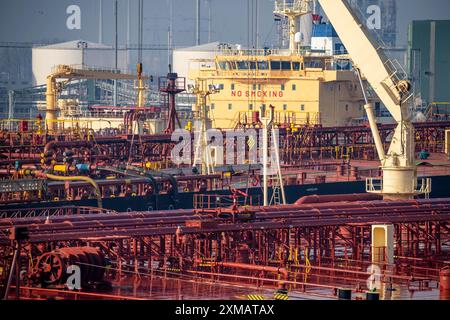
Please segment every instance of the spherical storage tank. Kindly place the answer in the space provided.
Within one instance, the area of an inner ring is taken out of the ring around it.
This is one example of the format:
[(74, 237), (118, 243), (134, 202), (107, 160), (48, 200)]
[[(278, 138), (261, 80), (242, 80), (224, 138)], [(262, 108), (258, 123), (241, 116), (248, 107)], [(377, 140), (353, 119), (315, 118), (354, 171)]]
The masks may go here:
[[(54, 66), (61, 64), (76, 66), (84, 65), (89, 67), (109, 69), (113, 69), (115, 65), (115, 52), (112, 47), (101, 44), (80, 40), (66, 42), (45, 46), (36, 47), (32, 49), (32, 71), (33, 77), (32, 82), (34, 86), (46, 84), (46, 78), (51, 73)], [(126, 52), (118, 51), (118, 69), (126, 69), (127, 61)]]

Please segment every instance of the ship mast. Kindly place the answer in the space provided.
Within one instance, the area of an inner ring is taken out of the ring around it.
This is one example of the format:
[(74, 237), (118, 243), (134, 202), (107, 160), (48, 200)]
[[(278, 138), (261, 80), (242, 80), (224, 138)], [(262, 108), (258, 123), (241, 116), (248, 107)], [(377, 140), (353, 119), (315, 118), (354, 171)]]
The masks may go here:
[(289, 52), (292, 56), (297, 52), (296, 45), (295, 36), (297, 32), (298, 26), (298, 18), (304, 15), (309, 14), (313, 12), (312, 6), (314, 6), (310, 0), (276, 0), (275, 3), (275, 7), (273, 13), (279, 15), (283, 16), (287, 18), (289, 22)]
[(212, 84), (208, 85), (206, 79), (197, 78), (194, 85), (188, 85), (188, 92), (196, 95), (196, 103), (193, 107), (195, 120), (196, 120), (195, 124), (196, 136), (194, 156), (194, 167), (200, 160), (201, 164), (201, 174), (205, 175), (214, 173), (214, 167), (207, 139), (208, 122), (207, 97), (220, 91), (220, 87)]

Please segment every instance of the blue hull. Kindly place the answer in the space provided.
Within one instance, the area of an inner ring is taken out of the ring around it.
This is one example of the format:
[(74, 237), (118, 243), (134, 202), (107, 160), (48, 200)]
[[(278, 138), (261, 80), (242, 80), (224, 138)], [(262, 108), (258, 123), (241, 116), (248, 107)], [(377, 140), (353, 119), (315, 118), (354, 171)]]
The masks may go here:
[[(126, 211), (145, 211), (175, 209), (189, 209), (193, 208), (193, 202), (194, 192), (187, 192), (185, 193), (180, 193), (174, 196), (169, 195), (165, 195), (146, 197), (141, 196), (114, 198), (103, 198), (103, 204), (104, 208), (121, 212)], [(352, 194), (353, 193), (365, 193), (365, 181), (352, 181), (350, 182), (342, 182), (302, 185), (295, 185), (285, 186), (286, 199), (288, 203), (293, 203), (301, 197), (308, 195)], [(64, 201), (46, 201), (5, 205), (1, 207), (4, 209), (31, 208), (73, 206), (87, 206), (96, 207), (98, 202), (94, 199), (82, 199), (84, 200)], [(430, 197), (435, 198), (443, 198), (450, 197), (450, 175), (445, 176), (436, 176), (432, 177), (432, 192)], [(252, 196), (259, 196), (262, 200), (262, 189), (259, 187), (253, 187), (248, 189), (248, 194)], [(229, 194), (229, 190), (220, 190), (222, 191), (206, 192), (206, 194)]]

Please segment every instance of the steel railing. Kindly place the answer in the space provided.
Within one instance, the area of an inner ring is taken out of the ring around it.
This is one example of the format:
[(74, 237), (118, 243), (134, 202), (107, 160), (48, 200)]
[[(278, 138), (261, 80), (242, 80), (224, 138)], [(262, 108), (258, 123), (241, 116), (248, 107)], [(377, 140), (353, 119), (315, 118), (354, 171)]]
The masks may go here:
[[(418, 195), (423, 194), (427, 199), (431, 192), (432, 185), (431, 178), (422, 178), (412, 181), (413, 185), (412, 189), (414, 193)], [(383, 180), (382, 178), (374, 178), (366, 178), (366, 192), (371, 193), (383, 193), (384, 189)]]

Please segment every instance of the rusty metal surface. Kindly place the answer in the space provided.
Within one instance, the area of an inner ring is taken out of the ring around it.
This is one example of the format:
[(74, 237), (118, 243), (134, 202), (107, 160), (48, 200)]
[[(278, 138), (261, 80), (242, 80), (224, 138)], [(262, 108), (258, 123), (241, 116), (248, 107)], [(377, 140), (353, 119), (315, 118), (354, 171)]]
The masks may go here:
[[(28, 227), (29, 239), (21, 245), (19, 261), (28, 275), (38, 275), (44, 270), (61, 270), (69, 260), (89, 270), (98, 263), (83, 256), (83, 248), (94, 248), (113, 265), (103, 271), (112, 284), (112, 291), (106, 294), (96, 292), (89, 295), (65, 293), (63, 280), (50, 284), (56, 288), (35, 287), (22, 289), (24, 296), (29, 292), (29, 298), (58, 297), (73, 299), (109, 298), (192, 299), (233, 299), (256, 293), (270, 296), (283, 279), (293, 298), (336, 298), (335, 288), (350, 287), (358, 294), (366, 290), (367, 271), (374, 249), (383, 253), (384, 248), (371, 247), (371, 226), (375, 224), (393, 224), (395, 264), (379, 263), (382, 286), (380, 290), (383, 299), (436, 298), (449, 296), (438, 290), (440, 280), (446, 288), (446, 277), (441, 271), (449, 266), (450, 199), (384, 201), (373, 195), (347, 195), (342, 196), (309, 196), (292, 205), (265, 207), (240, 205), (236, 202), (219, 206), (197, 206), (191, 210), (179, 210), (119, 213), (101, 209), (73, 207), (0, 211), (0, 282), (4, 281), (10, 268), (14, 249), (8, 231), (15, 227)], [(6, 130), (0, 131), (0, 179), (5, 180), (38, 179), (44, 173), (74, 176), (79, 173), (97, 180), (102, 197), (111, 197), (171, 195), (179, 191), (194, 192), (228, 189), (239, 183), (258, 185), (259, 169), (226, 178), (223, 173), (209, 176), (203, 176), (171, 167), (170, 151), (174, 144), (169, 133), (176, 128), (176, 114), (173, 107), (174, 90), (172, 94), (170, 122), (165, 134), (135, 136), (125, 132), (102, 132), (92, 133), (60, 132), (50, 135), (24, 130), (16, 132)], [(334, 128), (311, 127), (289, 130), (289, 126), (280, 126), (281, 160), (287, 185), (331, 181), (355, 181), (379, 175), (370, 128), (365, 126)], [(432, 153), (431, 158), (418, 167), (419, 175), (450, 174), (450, 168), (442, 153), (445, 129), (450, 126), (450, 122), (416, 124), (417, 151), (425, 149)], [(86, 182), (62, 183), (48, 183), (45, 188), (4, 192), (0, 196), (0, 203), (4, 204), (61, 199), (76, 200), (89, 198), (90, 187)], [(388, 143), (395, 126), (383, 125), (379, 127), (384, 142)], [(163, 168), (171, 172), (157, 174)]]
[[(106, 270), (105, 277), (112, 280), (114, 295), (156, 299), (209, 298), (235, 299), (237, 295), (254, 294), (253, 290), (275, 290), (281, 280), (288, 286), (291, 293), (299, 299), (308, 297), (335, 298), (335, 288), (349, 287), (362, 294), (366, 288), (372, 250), (380, 250), (371, 246), (370, 230), (373, 224), (394, 224), (395, 264), (379, 263), (383, 295), (385, 299), (439, 298), (440, 271), (450, 264), (449, 259), (450, 199), (439, 199), (396, 201), (350, 201), (344, 196), (341, 202), (326, 202), (327, 197), (308, 204), (250, 208), (256, 213), (251, 219), (225, 218), (208, 210), (205, 214), (200, 209), (147, 212), (101, 213), (46, 217), (19, 217), (0, 220), (0, 247), (5, 253), (11, 244), (4, 230), (13, 227), (28, 227), (30, 239), (23, 245), (22, 262), (26, 265), (29, 256), (44, 256), (53, 248), (66, 248), (85, 246), (94, 247), (112, 262), (113, 266)], [(146, 280), (121, 287), (123, 276)], [(2, 257), (6, 267), (11, 255), (7, 254)], [(144, 293), (147, 286), (152, 286), (154, 293)], [(389, 291), (394, 286), (397, 291)], [(193, 286), (185, 285), (186, 281)]]

